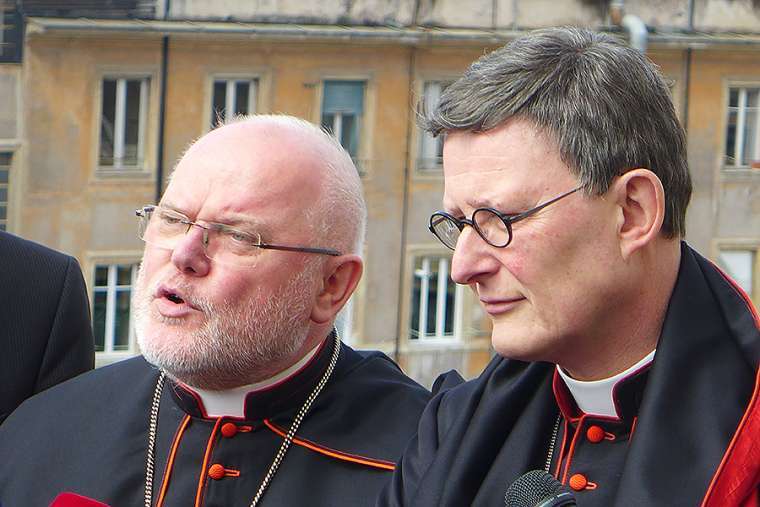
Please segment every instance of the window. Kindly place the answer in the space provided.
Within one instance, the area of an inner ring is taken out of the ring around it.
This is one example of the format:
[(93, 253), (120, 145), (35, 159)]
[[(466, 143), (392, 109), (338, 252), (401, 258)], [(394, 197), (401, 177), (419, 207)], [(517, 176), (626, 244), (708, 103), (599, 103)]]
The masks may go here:
[(353, 159), (357, 160), (360, 144), (360, 125), (363, 112), (365, 81), (331, 81), (324, 81), (321, 125), (337, 138)]
[(134, 335), (130, 309), (131, 291), (136, 278), (137, 266), (132, 264), (105, 264), (95, 266), (95, 272), (93, 294), (93, 324), (96, 351), (108, 353), (119, 352), (129, 352), (133, 351)]
[(760, 93), (760, 87), (731, 87), (729, 91), (729, 98), (724, 165), (728, 168), (760, 167), (760, 105), (758, 100)]
[(414, 264), (412, 292), (410, 330), (410, 339), (414, 340), (437, 339), (446, 338), (451, 339), (455, 333), (455, 323), (456, 307), (461, 297), (461, 289), (449, 278), (449, 270), (450, 258), (441, 256), (424, 256), (415, 258)]
[(21, 61), (22, 54), (23, 22), (20, 9), (16, 2), (0, 0), (0, 62), (16, 63)]
[(102, 98), (99, 165), (104, 168), (122, 169), (126, 168), (137, 169), (142, 167), (145, 155), (145, 144), (149, 83), (149, 78), (105, 78), (102, 83)]
[(8, 198), (10, 174), (10, 168), (12, 157), (12, 152), (0, 152), (0, 230), (7, 231), (8, 203)]
[(725, 270), (730, 277), (734, 279), (737, 283), (750, 297), (754, 297), (753, 291), (754, 285), (754, 270), (756, 263), (756, 251), (748, 249), (725, 249), (720, 251), (718, 262), (721, 268)]
[(232, 120), (236, 115), (245, 115), (255, 113), (256, 106), (257, 84), (257, 80), (245, 79), (214, 79), (213, 84), (210, 123), (210, 129), (216, 128), (221, 123)]
[[(444, 135), (442, 134), (436, 137), (424, 131), (420, 131), (420, 149), (417, 170), (426, 171), (432, 170), (436, 171), (441, 169), (442, 163)], [(429, 81), (424, 84), (423, 93), (424, 111), (428, 112), (434, 110), (438, 105), (441, 93), (449, 86), (450, 82), (434, 81)]]

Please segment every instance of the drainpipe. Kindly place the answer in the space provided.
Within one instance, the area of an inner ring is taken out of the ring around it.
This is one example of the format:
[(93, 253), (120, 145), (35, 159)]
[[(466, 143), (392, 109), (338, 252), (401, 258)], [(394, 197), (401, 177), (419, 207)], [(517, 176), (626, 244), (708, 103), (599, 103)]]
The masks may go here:
[[(161, 42), (160, 86), (159, 109), (159, 127), (157, 149), (157, 165), (154, 197), (157, 205), (163, 193), (164, 167), (165, 133), (166, 99), (168, 72), (168, 67), (169, 35), (163, 35)], [(164, 7), (163, 19), (167, 21), (170, 7), (170, 0), (165, 0)]]
[(621, 26), (625, 29), (629, 36), (629, 44), (636, 49), (643, 53), (646, 52), (648, 32), (645, 23), (637, 16), (630, 14), (625, 14), (625, 9), (624, 0), (612, 0), (609, 7), (610, 17), (613, 24)]

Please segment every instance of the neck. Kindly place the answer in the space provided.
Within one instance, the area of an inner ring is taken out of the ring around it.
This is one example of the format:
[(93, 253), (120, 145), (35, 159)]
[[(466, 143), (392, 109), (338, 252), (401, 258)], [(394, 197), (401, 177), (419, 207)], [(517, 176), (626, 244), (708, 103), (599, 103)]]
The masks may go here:
[(593, 334), (583, 340), (583, 346), (567, 352), (558, 364), (575, 380), (592, 381), (609, 378), (628, 369), (652, 351), (656, 349), (670, 298), (677, 278), (680, 261), (680, 241), (660, 239), (653, 245), (649, 245), (627, 262), (621, 271), (615, 271), (615, 282), (622, 290), (615, 295), (615, 310), (610, 311), (606, 321), (597, 326)]
[(304, 369), (317, 352), (320, 346), (316, 346), (305, 355), (297, 362), (286, 369), (267, 379), (251, 384), (224, 390), (213, 390), (185, 387), (197, 394), (201, 401), (208, 417), (219, 417), (226, 416), (243, 418), (245, 414), (245, 401), (248, 394), (267, 389), (287, 381)]

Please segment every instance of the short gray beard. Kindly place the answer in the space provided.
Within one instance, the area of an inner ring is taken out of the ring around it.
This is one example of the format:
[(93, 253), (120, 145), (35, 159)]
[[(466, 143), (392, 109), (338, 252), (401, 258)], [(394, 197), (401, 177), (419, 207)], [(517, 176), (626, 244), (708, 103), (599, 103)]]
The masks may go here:
[(309, 264), (273, 293), (265, 294), (259, 289), (243, 302), (232, 300), (214, 303), (195, 293), (193, 287), (178, 277), (171, 280), (171, 284), (179, 289), (187, 301), (202, 311), (207, 321), (198, 331), (185, 331), (180, 327), (164, 332), (165, 336), (152, 336), (149, 331), (152, 321), (162, 323), (168, 327), (181, 325), (182, 320), (164, 317), (150, 308), (157, 286), (169, 280), (158, 280), (149, 288), (141, 265), (132, 301), (137, 339), (143, 355), (148, 362), (166, 371), (171, 378), (197, 388), (213, 390), (228, 389), (257, 382), (277, 373), (271, 367), (291, 357), (305, 343), (309, 329), (309, 309), (313, 291), (309, 289), (313, 282), (316, 264)]

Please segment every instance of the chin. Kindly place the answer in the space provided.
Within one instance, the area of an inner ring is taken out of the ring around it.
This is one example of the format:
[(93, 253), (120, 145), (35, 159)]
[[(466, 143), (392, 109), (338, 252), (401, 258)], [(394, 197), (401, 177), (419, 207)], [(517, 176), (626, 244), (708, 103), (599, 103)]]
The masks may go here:
[(546, 341), (537, 333), (514, 325), (501, 327), (494, 324), (491, 341), (494, 349), (500, 356), (511, 359), (528, 362), (535, 361), (548, 361), (549, 352)]

